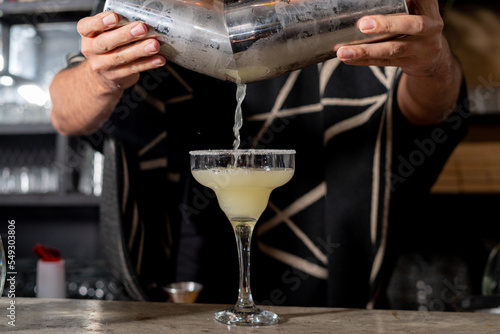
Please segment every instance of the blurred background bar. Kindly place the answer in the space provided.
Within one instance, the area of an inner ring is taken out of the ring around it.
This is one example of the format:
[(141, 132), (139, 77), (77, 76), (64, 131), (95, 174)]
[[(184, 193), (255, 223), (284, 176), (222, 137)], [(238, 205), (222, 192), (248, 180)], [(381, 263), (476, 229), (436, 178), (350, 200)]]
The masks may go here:
[[(108, 273), (101, 251), (98, 219), (104, 157), (99, 153), (71, 139), (58, 135), (50, 124), (50, 102), (48, 87), (55, 73), (66, 66), (66, 55), (79, 51), (80, 37), (76, 31), (77, 20), (90, 14), (95, 0), (76, 0), (12, 1), (0, 0), (0, 220), (0, 233), (7, 233), (5, 220), (16, 219), (17, 277), (17, 296), (36, 296), (36, 258), (30, 250), (37, 242), (60, 249), (66, 261), (67, 281), (67, 294), (69, 298), (127, 299), (121, 286)], [(423, 210), (406, 221), (405, 249), (389, 285), (389, 301), (393, 308), (439, 311), (463, 310), (463, 300), (480, 295), (488, 257), (500, 240), (500, 158), (500, 5), (493, 1), (461, 0), (440, 0), (447, 36), (453, 50), (464, 66), (472, 112), (469, 133), (452, 155), (433, 188), (431, 197), (422, 206)]]

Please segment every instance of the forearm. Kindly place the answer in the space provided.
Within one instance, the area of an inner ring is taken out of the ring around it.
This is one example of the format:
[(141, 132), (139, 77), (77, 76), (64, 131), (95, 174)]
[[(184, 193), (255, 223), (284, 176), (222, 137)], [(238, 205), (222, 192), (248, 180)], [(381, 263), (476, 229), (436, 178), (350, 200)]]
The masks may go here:
[(445, 38), (443, 38), (443, 44), (440, 58), (435, 69), (426, 76), (413, 76), (403, 73), (399, 85), (397, 99), (399, 108), (408, 121), (417, 125), (422, 125), (437, 124), (443, 121), (454, 110), (458, 98), (463, 75), (460, 63), (451, 52)]
[(113, 90), (102, 82), (91, 69), (87, 61), (84, 62), (72, 68), (66, 69), (58, 73), (54, 78), (51, 84), (50, 89), (52, 104), (51, 118), (53, 126), (60, 133), (68, 136), (85, 135), (93, 132), (100, 128), (104, 122), (108, 119), (121, 96), (122, 91), (118, 89)]

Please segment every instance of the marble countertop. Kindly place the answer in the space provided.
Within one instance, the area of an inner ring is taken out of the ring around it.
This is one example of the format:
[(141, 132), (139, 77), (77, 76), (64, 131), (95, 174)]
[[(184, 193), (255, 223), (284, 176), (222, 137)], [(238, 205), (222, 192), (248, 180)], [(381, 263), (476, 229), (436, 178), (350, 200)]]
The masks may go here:
[[(217, 322), (213, 319), (214, 312), (224, 309), (227, 305), (203, 304), (185, 304), (61, 299), (18, 298), (12, 299), (3, 297), (0, 301), (0, 332), (29, 334), (50, 333), (163, 333), (281, 333), (291, 334), (298, 333), (347, 333), (351, 334), (364, 333), (444, 333), (463, 334), (500, 333), (500, 315), (480, 313), (459, 313), (346, 309), (324, 308), (282, 307), (265, 307), (280, 316), (280, 324), (260, 328), (228, 326)], [(15, 301), (15, 308), (13, 312), (11, 301)], [(15, 322), (11, 323), (13, 314)]]

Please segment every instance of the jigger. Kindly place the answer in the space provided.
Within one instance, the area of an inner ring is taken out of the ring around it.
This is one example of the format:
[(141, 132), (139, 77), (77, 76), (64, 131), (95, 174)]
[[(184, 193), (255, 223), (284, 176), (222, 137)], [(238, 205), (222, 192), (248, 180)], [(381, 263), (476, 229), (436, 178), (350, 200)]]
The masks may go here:
[(194, 303), (203, 287), (201, 283), (194, 282), (188, 281), (190, 282), (178, 282), (169, 284), (164, 288), (167, 292), (169, 296), (171, 301), (175, 303)]
[(266, 79), (327, 60), (336, 56), (336, 51), (340, 45), (351, 44), (370, 43), (392, 38), (397, 36), (386, 34), (377, 35), (363, 34), (357, 27), (357, 23), (362, 16), (379, 14), (386, 15), (408, 14), (406, 0), (106, 0), (104, 11), (113, 11), (123, 16), (126, 21), (142, 21), (152, 27), (149, 35), (155, 35), (162, 45), (160, 51), (168, 60), (188, 69), (224, 80), (247, 83)]

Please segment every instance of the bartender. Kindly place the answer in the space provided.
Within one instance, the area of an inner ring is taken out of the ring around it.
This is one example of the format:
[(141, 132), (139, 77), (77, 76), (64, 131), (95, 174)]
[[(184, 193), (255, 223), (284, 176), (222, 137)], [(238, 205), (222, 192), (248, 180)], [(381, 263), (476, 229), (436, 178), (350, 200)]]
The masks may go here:
[[(445, 37), (437, 0), (408, 1), (410, 15), (364, 17), (357, 25), (366, 34), (391, 33), (406, 37), (369, 45), (345, 46), (338, 50), (337, 58), (268, 80), (249, 84), (242, 108), (244, 118), (240, 148), (296, 149), (296, 172), (289, 184), (272, 192), (269, 206), (260, 219), (253, 237), (252, 285), (256, 303), (282, 305), (360, 307), (386, 307), (384, 291), (398, 255), (399, 240), (418, 227), (412, 217), (425, 209), (422, 203), (448, 157), (465, 133), (467, 116), (465, 87), (461, 66), (451, 51)], [(129, 260), (138, 284), (127, 288), (131, 298), (139, 300), (164, 300), (168, 298), (160, 288), (173, 281), (197, 281), (205, 286), (198, 301), (214, 303), (235, 303), (238, 272), (234, 237), (231, 226), (217, 204), (214, 194), (193, 180), (189, 168), (189, 150), (232, 148), (236, 85), (180, 68), (159, 54), (160, 44), (155, 38), (147, 36), (148, 26), (140, 22), (118, 25), (122, 17), (112, 12), (102, 12), (102, 2), (92, 16), (81, 19), (77, 28), (82, 37), (81, 55), (70, 58), (68, 67), (55, 76), (50, 89), (53, 106), (51, 115), (54, 127), (63, 135), (83, 138), (100, 150), (105, 140), (114, 140), (120, 159), (118, 165), (120, 223), (125, 237), (121, 257)]]

